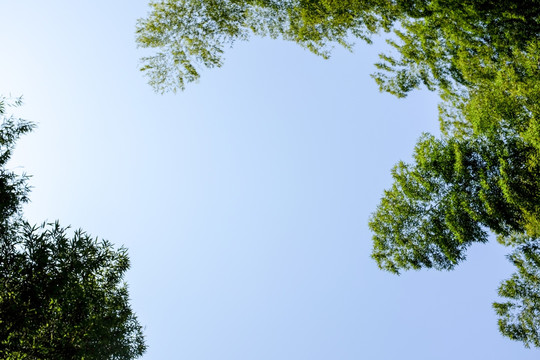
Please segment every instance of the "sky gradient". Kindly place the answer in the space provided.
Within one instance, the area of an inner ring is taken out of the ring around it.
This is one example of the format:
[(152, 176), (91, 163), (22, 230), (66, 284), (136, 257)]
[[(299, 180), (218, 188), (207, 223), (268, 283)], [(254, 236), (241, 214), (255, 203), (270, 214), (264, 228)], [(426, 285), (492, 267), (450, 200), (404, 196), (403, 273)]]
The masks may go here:
[(156, 95), (138, 70), (138, 60), (145, 52), (135, 47), (135, 21), (147, 13), (147, 1), (17, 1), (0, 3), (0, 94), (23, 95), (25, 104), (15, 114), (39, 124), (37, 130), (20, 140), (10, 166), (31, 175), (31, 203), (24, 208), (27, 218), (34, 223), (57, 220), (128, 248), (132, 265), (127, 277), (133, 307), (144, 327), (149, 348), (143, 359), (230, 360), (374, 360), (538, 359), (540, 353), (500, 336), (491, 303), (497, 299), (496, 288), (513, 270), (505, 257), (506, 250), (495, 242), (471, 247), (467, 261), (452, 272), (418, 271), (395, 276), (380, 271), (370, 258), (371, 238), (367, 223), (383, 192), (391, 183), (390, 169), (397, 161), (409, 159), (414, 145), (422, 132), (438, 133), (437, 95), (421, 90), (402, 100), (380, 92), (369, 75), (384, 44), (356, 45), (353, 54), (338, 47), (328, 62), (290, 43), (259, 38), (227, 50), (224, 68), (204, 71), (198, 84), (190, 84), (184, 93)]

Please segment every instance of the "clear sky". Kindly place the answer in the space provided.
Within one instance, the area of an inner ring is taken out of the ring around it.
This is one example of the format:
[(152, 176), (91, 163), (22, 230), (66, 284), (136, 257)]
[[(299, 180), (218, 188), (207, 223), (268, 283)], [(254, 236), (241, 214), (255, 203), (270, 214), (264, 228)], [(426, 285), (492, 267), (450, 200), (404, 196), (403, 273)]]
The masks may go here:
[(230, 360), (354, 360), (538, 359), (540, 354), (499, 335), (492, 306), (499, 283), (514, 271), (504, 256), (507, 250), (495, 242), (470, 248), (468, 260), (453, 272), (419, 271), (396, 276), (381, 272), (370, 258), (371, 240), (367, 222), (384, 189), (391, 183), (390, 169), (399, 159), (407, 160), (422, 131), (438, 132), (436, 95), (422, 91), (400, 100), (379, 92), (370, 75), (382, 45), (357, 45), (353, 54), (338, 48), (327, 62), (292, 44), (264, 39), (239, 44), (227, 52), (224, 68), (204, 72), (201, 81), (179, 94), (162, 96), (154, 93), (138, 70), (138, 58), (144, 54), (135, 47), (135, 20), (147, 14), (146, 0), (46, 1), (0, 1), (0, 94), (24, 95), (25, 106), (16, 113), (39, 124), (37, 130), (20, 141), (10, 166), (32, 175), (32, 201), (24, 210), (30, 221), (57, 220), (129, 248), (132, 265), (127, 277), (134, 309), (144, 327), (149, 348), (143, 359)]

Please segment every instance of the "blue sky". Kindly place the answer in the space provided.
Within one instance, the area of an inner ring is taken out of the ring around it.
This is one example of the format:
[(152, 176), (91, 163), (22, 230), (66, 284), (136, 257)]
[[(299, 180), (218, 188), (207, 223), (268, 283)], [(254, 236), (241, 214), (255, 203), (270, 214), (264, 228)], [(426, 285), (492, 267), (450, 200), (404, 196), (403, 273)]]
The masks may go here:
[(468, 260), (454, 272), (419, 271), (397, 277), (380, 271), (370, 258), (371, 242), (367, 221), (390, 181), (390, 167), (399, 160), (409, 158), (416, 140), (423, 131), (438, 132), (436, 95), (422, 91), (400, 100), (379, 92), (369, 75), (383, 45), (356, 45), (354, 54), (338, 48), (327, 62), (290, 43), (260, 38), (227, 50), (224, 68), (204, 72), (201, 81), (180, 94), (156, 95), (138, 71), (138, 59), (144, 52), (135, 48), (134, 21), (147, 13), (147, 1), (17, 1), (0, 4), (0, 94), (24, 95), (25, 104), (16, 114), (38, 123), (37, 130), (20, 141), (10, 166), (32, 175), (32, 201), (24, 210), (30, 221), (57, 220), (129, 248), (132, 266), (128, 276), (133, 307), (144, 327), (149, 348), (143, 359), (229, 360), (426, 359), (537, 359), (540, 353), (499, 336), (492, 306), (498, 284), (513, 271), (504, 257), (507, 250), (494, 242), (470, 248)]

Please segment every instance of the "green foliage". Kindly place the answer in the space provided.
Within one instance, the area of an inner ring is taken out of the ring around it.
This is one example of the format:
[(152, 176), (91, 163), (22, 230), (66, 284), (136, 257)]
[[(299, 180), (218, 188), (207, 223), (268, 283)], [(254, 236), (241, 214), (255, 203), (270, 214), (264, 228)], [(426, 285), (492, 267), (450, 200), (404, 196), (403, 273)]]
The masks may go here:
[(126, 249), (114, 250), (110, 243), (98, 240), (79, 230), (71, 236), (57, 223), (36, 227), (25, 223), (15, 238), (5, 239), (0, 262), (0, 316), (2, 320), (0, 328), (1, 349), (0, 354), (3, 359), (29, 358), (34, 359), (131, 359), (141, 356), (145, 349), (141, 327), (129, 306), (127, 286), (122, 279), (129, 266)]
[(142, 355), (146, 348), (141, 328), (129, 305), (127, 286), (122, 279), (130, 264), (125, 248), (115, 250), (109, 242), (98, 240), (79, 230), (71, 236), (58, 223), (32, 226), (23, 220), (21, 205), (28, 201), (27, 176), (17, 174), (5, 168), (18, 138), (34, 128), (32, 123), (5, 114), (9, 105), (20, 105), (20, 100), (10, 101), (0, 97), (0, 116), (2, 120), (0, 127), (0, 358), (8, 360), (30, 359), (35, 360), (57, 359), (62, 360), (97, 359), (133, 359)]
[(501, 333), (511, 339), (523, 342), (526, 347), (534, 346), (540, 348), (540, 239), (517, 235), (510, 241), (519, 244), (514, 251), (507, 259), (518, 269), (510, 278), (502, 282), (499, 288), (499, 295), (509, 301), (501, 303), (497, 302), (492, 305), (499, 317), (498, 323)]
[(151, 11), (146, 19), (139, 19), (137, 26), (137, 43), (139, 47), (156, 49), (156, 53), (150, 56), (143, 57), (141, 70), (146, 74), (152, 87), (159, 92), (183, 90), (186, 84), (200, 78), (200, 67), (220, 67), (223, 63), (222, 55), (226, 47), (232, 46), (235, 41), (248, 39), (251, 35), (272, 37), (296, 42), (301, 46), (323, 57), (328, 57), (333, 43), (351, 48), (348, 39), (351, 35), (369, 42), (371, 35), (382, 29), (388, 30), (395, 16), (395, 9), (383, 0), (348, 0), (344, 1), (324, 0), (292, 0), (286, 1), (262, 0), (161, 0), (150, 3)]
[(34, 124), (5, 113), (9, 107), (21, 106), (21, 99), (8, 99), (4, 97), (0, 97), (0, 200), (0, 232), (5, 232), (12, 228), (14, 220), (17, 219), (17, 215), (21, 209), (21, 205), (28, 201), (27, 195), (29, 191), (27, 183), (27, 176), (23, 175), (18, 175), (12, 171), (6, 169), (6, 164), (10, 158), (14, 149), (16, 140), (21, 136), (29, 132), (34, 128)]
[(502, 64), (513, 59), (513, 51), (525, 49), (529, 41), (537, 39), (540, 32), (540, 1), (530, 0), (503, 2), (487, 0), (445, 1), (396, 1), (400, 9), (401, 19), (395, 33), (399, 40), (388, 40), (397, 51), (397, 57), (381, 55), (382, 62), (377, 65), (381, 71), (373, 75), (382, 89), (402, 97), (422, 84), (431, 90), (438, 90), (443, 94), (453, 94), (463, 87), (467, 88), (473, 85), (480, 79), (489, 81), (492, 73), (485, 73), (486, 67), (494, 63)]
[(149, 77), (149, 83), (158, 91), (181, 89), (185, 88), (185, 82), (190, 82), (199, 78), (198, 66), (213, 67), (222, 66), (221, 53), (224, 45), (246, 36), (246, 29), (241, 26), (246, 13), (245, 7), (240, 4), (236, 4), (225, 1), (174, 1), (170, 0), (151, 4), (152, 12), (146, 20), (139, 20), (137, 26), (137, 40), (138, 46), (161, 49), (156, 55), (143, 58), (143, 64), (142, 71), (146, 71)]
[[(469, 243), (484, 241), (483, 228), (505, 237), (511, 233), (539, 236), (540, 210), (540, 130), (539, 122), (540, 84), (540, 41), (532, 39), (525, 45), (511, 49), (502, 63), (492, 58), (481, 63), (476, 57), (472, 59), (464, 76), (468, 82), (460, 85), (468, 87), (446, 92), (440, 118), (443, 135), (440, 140), (424, 136), (419, 142), (415, 151), (413, 165), (398, 164), (393, 172), (395, 183), (385, 194), (369, 225), (375, 233), (373, 256), (382, 268), (398, 273), (398, 269), (429, 267), (448, 269), (464, 258), (463, 251)], [(424, 260), (419, 260), (410, 254), (422, 254)], [(448, 73), (443, 78), (459, 82)], [(435, 87), (451, 89), (438, 83)], [(445, 59), (439, 53), (434, 59)], [(435, 151), (424, 151), (429, 148), (439, 149)], [(458, 213), (459, 222), (453, 221)], [(410, 252), (414, 243), (415, 251)]]
[(396, 273), (401, 269), (419, 269), (423, 267), (449, 270), (466, 258), (464, 252), (471, 243), (487, 241), (487, 234), (484, 229), (488, 228), (496, 233), (506, 235), (514, 231), (522, 231), (524, 219), (519, 207), (505, 196), (503, 185), (512, 190), (520, 186), (508, 182), (501, 172), (501, 163), (506, 164), (517, 160), (511, 157), (499, 158), (491, 151), (493, 144), (484, 141), (458, 140), (454, 138), (439, 140), (429, 135), (424, 135), (417, 144), (414, 154), (414, 164), (408, 165), (401, 162), (393, 168), (392, 174), (395, 181), (391, 189), (386, 191), (379, 206), (370, 221), (370, 227), (374, 234), (374, 246), (372, 256), (381, 268)]
[[(466, 257), (465, 251), (471, 243), (487, 241), (487, 229), (496, 234), (501, 244), (515, 248), (509, 259), (517, 268), (517, 272), (501, 284), (498, 294), (509, 301), (493, 304), (499, 319), (499, 327), (502, 334), (512, 339), (523, 342), (526, 347), (540, 347), (540, 211), (540, 173), (538, 148), (526, 139), (527, 129), (523, 136), (501, 126), (484, 136), (454, 137), (448, 136), (438, 139), (425, 134), (416, 145), (413, 164), (397, 163), (392, 172), (394, 183), (390, 189), (386, 191), (370, 221), (370, 227), (374, 234), (372, 256), (377, 262), (380, 268), (398, 274), (403, 270), (426, 268), (450, 270)], [(490, 120), (507, 121), (499, 116)], [(489, 112), (498, 114), (492, 107)]]
[[(413, 165), (398, 164), (393, 172), (395, 183), (385, 194), (369, 225), (374, 233), (373, 257), (382, 269), (397, 273), (401, 270), (425, 268), (450, 269), (466, 257), (465, 250), (470, 243), (486, 241), (485, 231), (489, 230), (499, 236), (499, 240), (503, 245), (515, 248), (509, 259), (517, 268), (517, 272), (501, 284), (498, 295), (510, 301), (493, 303), (499, 318), (499, 327), (502, 334), (527, 346), (540, 347), (539, 258), (538, 239), (540, 235), (540, 125), (540, 48), (538, 39), (532, 38), (497, 57), (476, 56), (456, 67), (463, 81), (448, 72), (441, 77), (449, 82), (442, 83), (428, 71), (423, 75), (427, 82), (417, 77), (414, 87), (421, 83), (441, 90), (443, 102), (440, 108), (442, 139), (424, 136), (416, 147)], [(410, 88), (390, 84), (398, 95), (405, 95)], [(412, 64), (402, 76), (404, 80), (411, 75)], [(439, 53), (433, 57), (450, 65)]]
[(151, 11), (147, 17), (137, 22), (137, 42), (140, 47), (156, 49), (156, 54), (142, 58), (142, 67), (155, 91), (162, 92), (185, 88), (186, 83), (199, 79), (201, 67), (218, 67), (222, 65), (224, 49), (238, 40), (246, 40), (252, 35), (279, 38), (296, 43), (323, 57), (328, 57), (334, 43), (350, 48), (350, 38), (357, 38), (369, 43), (373, 34), (394, 29), (398, 40), (389, 40), (398, 52), (397, 56), (381, 55), (382, 62), (377, 65), (381, 71), (373, 75), (383, 90), (402, 96), (423, 84), (432, 90), (439, 89), (442, 93), (456, 91), (456, 87), (470, 85), (472, 78), (483, 76), (482, 67), (485, 62), (498, 61), (511, 55), (513, 49), (523, 50), (529, 40), (535, 39), (540, 31), (540, 1), (528, 0), (505, 2), (486, 0), (449, 1), (431, 0), (221, 0), (160, 0), (150, 3)]

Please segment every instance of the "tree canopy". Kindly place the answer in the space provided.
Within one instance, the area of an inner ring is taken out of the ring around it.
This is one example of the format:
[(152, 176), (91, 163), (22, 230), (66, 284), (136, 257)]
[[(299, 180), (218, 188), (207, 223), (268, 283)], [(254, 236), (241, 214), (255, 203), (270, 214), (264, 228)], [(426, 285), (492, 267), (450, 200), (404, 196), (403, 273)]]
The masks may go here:
[(469, 84), (467, 77), (469, 61), (476, 58), (479, 63), (486, 59), (497, 59), (508, 55), (514, 48), (523, 49), (529, 40), (537, 37), (540, 31), (540, 2), (536, 0), (503, 2), (490, 0), (445, 1), (439, 0), (348, 0), (344, 1), (322, 0), (158, 0), (150, 3), (151, 10), (147, 17), (137, 22), (137, 43), (140, 47), (154, 49), (155, 53), (142, 59), (142, 67), (155, 91), (162, 92), (185, 88), (186, 84), (199, 78), (201, 68), (222, 66), (224, 49), (237, 41), (246, 40), (253, 36), (268, 36), (294, 42), (321, 56), (328, 57), (334, 44), (350, 47), (354, 38), (369, 42), (375, 33), (395, 31), (395, 36), (388, 39), (398, 52), (398, 57), (382, 55), (382, 62), (378, 65), (381, 71), (374, 75), (384, 90), (403, 96), (412, 89), (422, 84), (431, 89), (439, 88), (447, 90), (456, 84)]
[(494, 304), (502, 334), (530, 346), (540, 347), (539, 275), (540, 199), (540, 0), (497, 1), (493, 0), (345, 0), (158, 0), (151, 3), (151, 13), (137, 23), (137, 42), (140, 47), (153, 49), (155, 53), (142, 59), (142, 67), (155, 91), (162, 92), (185, 88), (186, 84), (199, 78), (201, 68), (222, 66), (225, 48), (253, 36), (268, 36), (294, 42), (323, 57), (330, 57), (332, 46), (341, 45), (351, 49), (351, 40), (360, 39), (369, 43), (374, 34), (387, 33), (387, 40), (393, 47), (393, 53), (382, 54), (373, 77), (382, 90), (403, 98), (411, 91), (423, 86), (441, 95), (440, 113), (441, 137), (425, 134), (417, 142), (411, 165), (400, 161), (392, 170), (394, 183), (385, 193), (368, 223), (374, 234), (372, 256), (381, 268), (397, 274), (404, 270), (427, 268), (450, 270), (466, 258), (466, 250), (471, 244), (487, 242), (489, 233), (497, 235), (500, 243), (513, 249), (509, 258), (518, 271), (500, 286), (499, 293), (507, 302)]
[(399, 163), (393, 170), (394, 184), (384, 195), (370, 222), (374, 237), (373, 257), (382, 269), (397, 273), (401, 270), (426, 268), (451, 269), (466, 257), (466, 247), (475, 242), (486, 242), (488, 230), (497, 235), (500, 243), (513, 249), (509, 259), (517, 268), (516, 274), (501, 284), (498, 294), (509, 301), (493, 303), (498, 316), (501, 333), (528, 346), (540, 347), (540, 330), (538, 266), (540, 227), (540, 134), (538, 101), (540, 96), (539, 77), (539, 53), (538, 41), (530, 41), (526, 49), (513, 49), (513, 59), (504, 63), (487, 63), (483, 72), (490, 76), (478, 78), (461, 96), (448, 96), (441, 112), (442, 137), (438, 139), (425, 134), (416, 145), (412, 164)]
[(34, 128), (32, 123), (6, 115), (6, 109), (10, 102), (4, 98), (0, 98), (0, 116), (2, 120), (0, 127), (0, 358), (8, 360), (31, 359), (39, 360), (52, 359), (68, 360), (83, 359), (133, 359), (142, 355), (146, 348), (141, 326), (130, 307), (127, 286), (122, 279), (129, 266), (129, 259), (125, 248), (115, 249), (110, 242), (96, 239), (80, 230), (70, 235), (68, 229), (60, 226), (58, 222), (39, 226), (31, 225), (24, 220), (21, 207), (28, 199), (27, 177), (7, 170), (6, 164), (12, 153), (17, 139)]
[(151, 11), (146, 19), (139, 19), (137, 26), (137, 43), (140, 47), (156, 49), (155, 54), (142, 58), (142, 68), (155, 90), (161, 92), (183, 90), (187, 83), (198, 80), (201, 68), (220, 67), (223, 62), (222, 55), (225, 48), (240, 40), (247, 40), (251, 35), (266, 36), (293, 41), (317, 54), (327, 57), (332, 43), (336, 43), (349, 47), (348, 38), (350, 34), (370, 42), (370, 36), (382, 28), (388, 29), (393, 19), (393, 9), (387, 7), (386, 1), (376, 0), (360, 1), (356, 0), (338, 1), (325, 0), (321, 1), (229, 0), (165, 0), (150, 3)]
[(508, 279), (502, 282), (499, 288), (499, 295), (507, 299), (504, 303), (495, 302), (493, 306), (499, 318), (498, 322), (501, 333), (514, 340), (523, 342), (526, 347), (534, 346), (540, 348), (540, 319), (538, 313), (540, 306), (540, 239), (534, 237), (518, 234), (505, 239), (505, 242), (513, 245), (515, 249), (508, 257), (509, 261), (517, 268), (516, 272)]
[(16, 236), (9, 239), (9, 244), (3, 244), (0, 277), (3, 281), (0, 287), (0, 315), (2, 319), (0, 330), (3, 348), (0, 353), (4, 359), (30, 358), (35, 359), (132, 359), (141, 356), (145, 349), (142, 329), (130, 307), (127, 286), (122, 280), (124, 274), (129, 267), (129, 260), (125, 249), (115, 250), (109, 242), (98, 240), (79, 230), (69, 237), (68, 230), (57, 223), (34, 226), (24, 222)]

